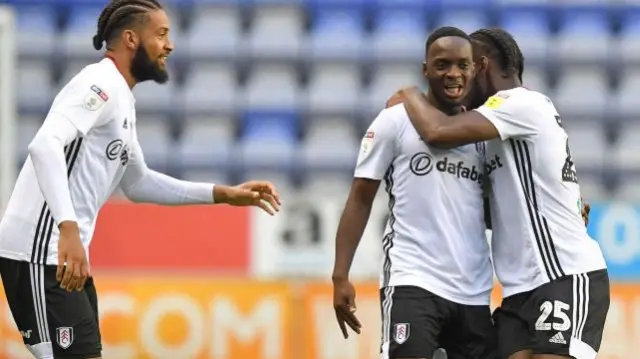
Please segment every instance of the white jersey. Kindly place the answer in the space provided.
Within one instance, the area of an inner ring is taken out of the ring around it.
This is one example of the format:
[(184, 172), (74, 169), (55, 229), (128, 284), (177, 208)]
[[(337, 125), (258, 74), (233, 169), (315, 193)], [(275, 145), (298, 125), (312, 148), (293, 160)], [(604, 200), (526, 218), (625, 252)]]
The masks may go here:
[(567, 275), (582, 273), (606, 268), (603, 255), (597, 242), (588, 235), (581, 213), (581, 198), (576, 171), (569, 149), (568, 135), (562, 127), (561, 119), (551, 100), (540, 93), (523, 88), (517, 88), (497, 93), (476, 110), (494, 124), (501, 138), (487, 142), (487, 170), (492, 184), (490, 199), (493, 230), (492, 251), (496, 274), (504, 289), (503, 295), (507, 296), (531, 290), (543, 284)]
[[(72, 122), (78, 130), (78, 137), (65, 148), (71, 197), (80, 230), (80, 237), (87, 250), (91, 241), (98, 212), (120, 182), (128, 163), (143, 160), (134, 128), (136, 120), (133, 95), (128, 85), (111, 60), (105, 59), (98, 63), (87, 66), (62, 89), (55, 99), (45, 121), (66, 119)], [(0, 223), (0, 257), (42, 264), (57, 265), (57, 245), (59, 231), (40, 190), (31, 158), (28, 157), (20, 172), (5, 213)]]
[(427, 145), (413, 127), (403, 105), (398, 105), (382, 111), (369, 128), (363, 140), (354, 177), (386, 181), (390, 214), (382, 244), (384, 254), (380, 284), (381, 288), (389, 286), (418, 286), (453, 302), (470, 305), (489, 305), (493, 275), (490, 259), (490, 252), (485, 234), (482, 188), (482, 176), (484, 168), (484, 144), (469, 145), (450, 150), (437, 149)]

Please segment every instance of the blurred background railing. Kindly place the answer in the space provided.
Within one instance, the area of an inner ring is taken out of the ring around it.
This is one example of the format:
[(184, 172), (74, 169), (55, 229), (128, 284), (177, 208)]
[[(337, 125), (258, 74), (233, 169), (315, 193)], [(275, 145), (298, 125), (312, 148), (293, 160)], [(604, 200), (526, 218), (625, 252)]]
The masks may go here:
[[(420, 0), (176, 0), (164, 2), (172, 19), (175, 50), (170, 59), (172, 82), (163, 86), (146, 82), (136, 87), (139, 136), (151, 167), (182, 178), (224, 182), (260, 177), (272, 180), (283, 190), (284, 212), (272, 219), (252, 211), (218, 207), (162, 208), (115, 201), (102, 211), (91, 254), (92, 268), (100, 295), (101, 322), (106, 358), (325, 359), (378, 358), (379, 312), (376, 284), (381, 234), (386, 216), (386, 200), (381, 193), (354, 265), (354, 280), (359, 281), (358, 309), (365, 326), (362, 336), (342, 341), (332, 313), (330, 277), (335, 231), (348, 189), (358, 147), (363, 131), (395, 89), (410, 84), (424, 84), (420, 75), (426, 37), (435, 26), (452, 25), (469, 31), (496, 24), (514, 33), (526, 57), (525, 86), (547, 93), (556, 103), (567, 127), (584, 197), (594, 204), (589, 231), (604, 249), (613, 281), (613, 300), (600, 359), (633, 359), (640, 330), (640, 165), (640, 106), (636, 105), (640, 87), (640, 1)], [(0, 168), (19, 168), (26, 156), (26, 146), (42, 121), (54, 95), (79, 69), (102, 56), (90, 44), (104, 0), (11, 0), (3, 3), (14, 12), (17, 62), (0, 74), (1, 94), (0, 112), (0, 123), (15, 123), (15, 135), (0, 137), (14, 143), (15, 154), (0, 153)], [(0, 358), (28, 358), (3, 301), (0, 305)], [(6, 39), (9, 27), (0, 25), (0, 39)], [(0, 46), (4, 55), (9, 46), (6, 40)], [(0, 177), (4, 189), (12, 186)]]

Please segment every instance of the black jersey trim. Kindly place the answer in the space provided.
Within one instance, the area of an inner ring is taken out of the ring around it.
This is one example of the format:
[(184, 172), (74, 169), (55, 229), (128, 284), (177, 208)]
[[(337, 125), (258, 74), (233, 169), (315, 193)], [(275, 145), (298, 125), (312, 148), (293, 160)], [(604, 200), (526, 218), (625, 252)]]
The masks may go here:
[(383, 239), (382, 244), (384, 256), (383, 271), (383, 287), (388, 286), (390, 281), (392, 261), (391, 262), (390, 251), (394, 245), (393, 241), (396, 233), (395, 232), (394, 225), (396, 221), (394, 210), (396, 198), (393, 192), (394, 190), (394, 181), (393, 177), (394, 171), (394, 165), (391, 164), (384, 176), (386, 188), (385, 189), (389, 196), (389, 201), (388, 206), (390, 214), (389, 215), (389, 233), (386, 234)]
[[(33, 243), (31, 259), (31, 263), (40, 264), (46, 264), (46, 260), (48, 255), (48, 249), (53, 232), (54, 220), (45, 200), (39, 215), (38, 222), (35, 233)], [(75, 164), (83, 141), (83, 137), (78, 137), (64, 148), (65, 158), (67, 165), (67, 175), (70, 177)]]
[(525, 141), (509, 139), (514, 157), (518, 174), (522, 188), (529, 216), (530, 223), (536, 240), (537, 247), (544, 265), (546, 274), (550, 281), (564, 276), (565, 274), (561, 266), (549, 228), (547, 221), (539, 212), (532, 171), (532, 162), (528, 145)]

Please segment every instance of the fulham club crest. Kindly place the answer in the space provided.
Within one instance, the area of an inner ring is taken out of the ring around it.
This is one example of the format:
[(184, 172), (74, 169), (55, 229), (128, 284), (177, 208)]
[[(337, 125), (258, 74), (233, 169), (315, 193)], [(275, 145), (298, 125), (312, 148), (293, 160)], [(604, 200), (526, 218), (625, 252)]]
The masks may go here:
[(394, 341), (399, 344), (402, 344), (407, 341), (410, 335), (410, 324), (406, 323), (399, 323), (394, 325)]
[(56, 335), (57, 343), (61, 349), (66, 349), (68, 348), (72, 345), (74, 337), (73, 336), (73, 328), (71, 327), (60, 327), (56, 329)]

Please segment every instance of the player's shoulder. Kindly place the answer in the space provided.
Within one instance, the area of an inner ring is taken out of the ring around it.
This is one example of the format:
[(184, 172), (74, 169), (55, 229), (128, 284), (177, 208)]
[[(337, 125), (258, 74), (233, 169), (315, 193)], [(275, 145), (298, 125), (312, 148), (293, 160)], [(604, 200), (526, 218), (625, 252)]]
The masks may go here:
[(110, 98), (110, 94), (114, 94), (119, 89), (118, 78), (113, 70), (105, 60), (85, 66), (77, 75), (72, 78), (66, 86), (67, 87), (73, 90), (83, 91), (90, 90), (97, 94), (106, 101)]

